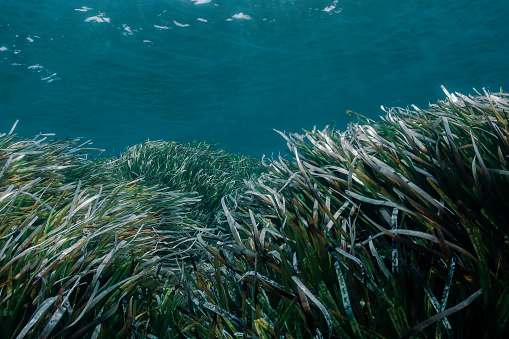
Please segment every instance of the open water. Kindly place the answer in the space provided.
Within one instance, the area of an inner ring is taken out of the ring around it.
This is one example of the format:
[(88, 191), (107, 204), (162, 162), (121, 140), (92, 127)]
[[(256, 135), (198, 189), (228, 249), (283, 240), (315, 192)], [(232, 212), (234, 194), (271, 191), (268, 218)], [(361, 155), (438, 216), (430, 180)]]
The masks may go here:
[(404, 107), (413, 104), (423, 107), (444, 97), (439, 85), (445, 85), (449, 91), (473, 93), (472, 87), (498, 91), (500, 86), (509, 86), (509, 1), (505, 0), (371, 0), (80, 0), (0, 0), (0, 132), (8, 132), (16, 119), (20, 120), (16, 131), (22, 135), (53, 132), (60, 138), (81, 136), (94, 141), (94, 145), (106, 149), (106, 154), (118, 153), (127, 146), (149, 138), (182, 141), (205, 140), (231, 151), (261, 156), (284, 150), (286, 142), (272, 130), (291, 131), (323, 127), (333, 121), (340, 130), (353, 120), (344, 113), (348, 108), (375, 119), (381, 114), (380, 105)]

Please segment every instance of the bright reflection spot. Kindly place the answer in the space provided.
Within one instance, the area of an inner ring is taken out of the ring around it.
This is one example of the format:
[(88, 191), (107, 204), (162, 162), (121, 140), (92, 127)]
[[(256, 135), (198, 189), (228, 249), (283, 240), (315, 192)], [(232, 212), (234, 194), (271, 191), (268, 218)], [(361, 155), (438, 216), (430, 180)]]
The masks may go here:
[(170, 27), (164, 26), (154, 25), (154, 27), (162, 30), (163, 29), (170, 29)]
[(27, 37), (27, 40), (30, 42), (34, 42), (34, 41), (31, 37)]
[(0, 46), (0, 51), (7, 51), (8, 50), (7, 47), (2, 46), (1, 48)]
[(194, 5), (198, 5), (208, 3), (212, 1), (210, 0), (190, 0), (192, 1), (196, 4)]
[(29, 66), (28, 67), (29, 70), (34, 70), (38, 72), (42, 71), (44, 68), (44, 67), (38, 64)]
[(191, 25), (188, 24), (183, 24), (178, 22), (174, 20), (173, 21), (176, 26), (183, 27), (187, 27)]
[(240, 13), (233, 15), (233, 17), (231, 18), (238, 19), (251, 20), (252, 18), (248, 15), (246, 15), (241, 12)]
[(11, 65), (14, 66), (24, 66), (29, 70), (37, 73), (41, 73), (42, 77), (41, 78), (42, 81), (49, 83), (60, 80), (62, 79), (56, 74), (58, 73), (52, 73), (51, 75), (50, 71), (43, 66), (39, 64), (32, 65), (28, 66), (25, 64), (12, 63)]
[(124, 29), (126, 31), (122, 34), (127, 35), (133, 35), (133, 31), (128, 25), (124, 24), (122, 26)]
[(89, 22), (93, 21), (98, 23), (102, 23), (105, 22), (110, 23), (111, 19), (107, 17), (104, 16), (104, 13), (100, 13), (99, 15), (86, 18), (85, 21), (85, 22)]
[[(335, 9), (338, 3), (338, 0), (334, 0), (331, 6), (329, 6), (325, 7), (322, 11), (329, 13)], [(341, 12), (341, 8), (339, 11), (340, 12)], [(338, 11), (336, 12), (337, 14), (338, 12)]]
[(198, 18), (196, 19), (202, 22), (208, 22), (208, 20), (202, 18)]
[(80, 11), (85, 12), (90, 10), (93, 8), (89, 8), (85, 6), (80, 7), (82, 8), (76, 9), (74, 10), (76, 11)]
[(40, 79), (43, 81), (47, 81), (45, 82), (50, 83), (54, 81), (60, 80), (62, 79), (58, 77), (57, 73), (53, 73), (53, 74), (47, 77)]

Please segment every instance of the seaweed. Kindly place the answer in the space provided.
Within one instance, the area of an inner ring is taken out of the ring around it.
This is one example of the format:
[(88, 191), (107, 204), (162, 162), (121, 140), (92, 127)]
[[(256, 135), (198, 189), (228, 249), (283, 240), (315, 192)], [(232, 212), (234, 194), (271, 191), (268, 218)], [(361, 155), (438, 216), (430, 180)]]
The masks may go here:
[(359, 119), (340, 132), (333, 126), (296, 133), (280, 133), (287, 143), (288, 155), (259, 160), (221, 150), (203, 143), (183, 144), (177, 142), (147, 141), (128, 148), (121, 155), (104, 159), (87, 157), (91, 149), (79, 140), (48, 140), (45, 134), (28, 140), (9, 133), (0, 136), (0, 330), (5, 337), (29, 337), (234, 338), (317, 338), (502, 337), (509, 332), (509, 262), (508, 207), (509, 177), (509, 101), (507, 93), (452, 94), (443, 88), (447, 98), (426, 108), (388, 108), (379, 122), (355, 113)]

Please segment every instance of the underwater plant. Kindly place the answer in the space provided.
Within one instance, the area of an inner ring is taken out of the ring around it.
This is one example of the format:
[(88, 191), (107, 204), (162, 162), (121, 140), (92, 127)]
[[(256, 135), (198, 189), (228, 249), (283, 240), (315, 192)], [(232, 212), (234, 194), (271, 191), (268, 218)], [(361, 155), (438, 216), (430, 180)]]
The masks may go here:
[(290, 338), (316, 337), (359, 338), (457, 337), (486, 338), (503, 337), (509, 330), (509, 259), (508, 212), (509, 172), (507, 164), (509, 159), (509, 102), (507, 93), (487, 93), (471, 96), (447, 93), (447, 100), (431, 105), (428, 110), (391, 108), (379, 123), (359, 115), (359, 121), (341, 132), (329, 126), (322, 130), (284, 134), (292, 160), (281, 157), (267, 161), (267, 172), (251, 183), (243, 197), (224, 197), (222, 202), (232, 235), (230, 241), (200, 240), (213, 257), (214, 275), (210, 278), (198, 270), (195, 285), (204, 292), (192, 307), (203, 310), (199, 326), (206, 327), (218, 337), (231, 337), (239, 332), (263, 338), (284, 336)]
[(157, 187), (143, 186), (138, 180), (128, 181), (117, 180), (108, 161), (85, 161), (84, 154), (87, 150), (75, 140), (48, 141), (44, 135), (29, 139), (18, 139), (12, 132), (0, 137), (0, 331), (5, 338), (64, 338), (128, 337), (138, 329), (143, 330), (149, 322), (148, 314), (157, 304), (156, 296), (166, 291), (159, 271), (170, 272), (186, 254), (185, 246), (176, 246), (186, 241), (186, 216), (197, 199), (195, 194), (179, 193)]
[(341, 132), (330, 126), (300, 133), (281, 134), (287, 142), (289, 154), (260, 162), (250, 157), (232, 154), (202, 143), (146, 142), (131, 147), (117, 157), (87, 159), (88, 145), (77, 140), (47, 140), (44, 134), (28, 140), (9, 133), (0, 136), (0, 334), (14, 338), (104, 338), (113, 337), (136, 338), (388, 338), (433, 337), (496, 338), (509, 333), (509, 200), (509, 94), (502, 93), (451, 94), (444, 89), (447, 99), (424, 108), (388, 108), (379, 122), (352, 112), (360, 119)]
[(183, 144), (178, 142), (152, 141), (146, 141), (134, 146), (129, 147), (119, 156), (117, 170), (123, 178), (130, 180), (142, 178), (144, 182), (150, 185), (161, 185), (170, 189), (185, 192), (197, 192), (200, 198), (193, 213), (194, 218), (205, 226), (215, 223), (218, 212), (222, 211), (220, 200), (225, 195), (233, 194), (244, 186), (243, 180), (248, 180), (260, 174), (262, 170), (262, 165), (260, 161), (255, 159), (250, 156), (230, 153), (207, 144), (197, 142), (189, 144)]

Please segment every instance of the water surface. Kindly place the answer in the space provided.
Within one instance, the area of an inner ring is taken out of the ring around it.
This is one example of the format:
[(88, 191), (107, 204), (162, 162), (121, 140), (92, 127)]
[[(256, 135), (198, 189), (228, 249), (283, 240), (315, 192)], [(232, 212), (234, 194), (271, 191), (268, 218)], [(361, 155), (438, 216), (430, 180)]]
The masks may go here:
[(496, 90), (501, 86), (508, 86), (509, 64), (506, 59), (509, 54), (509, 3), (503, 0), (483, 1), (410, 0), (406, 1), (372, 0), (233, 1), (210, 0), (119, 0), (115, 1), (23, 0), (13, 1), (1, 0), (0, 8), (0, 130), (5, 133), (18, 118), (17, 134), (28, 135), (53, 131), (58, 137), (81, 136), (91, 139), (108, 154), (117, 153), (127, 146), (149, 138), (182, 141), (205, 140), (231, 151), (259, 156), (285, 150), (284, 140), (272, 130), (295, 131), (322, 127), (334, 121), (340, 130), (353, 120), (344, 113), (348, 108), (375, 119), (381, 114), (380, 105), (389, 106), (426, 105), (444, 97), (439, 86), (444, 85), (451, 91), (473, 93), (472, 87)]

